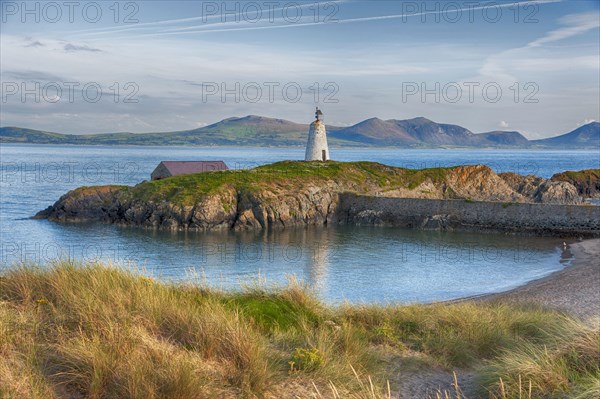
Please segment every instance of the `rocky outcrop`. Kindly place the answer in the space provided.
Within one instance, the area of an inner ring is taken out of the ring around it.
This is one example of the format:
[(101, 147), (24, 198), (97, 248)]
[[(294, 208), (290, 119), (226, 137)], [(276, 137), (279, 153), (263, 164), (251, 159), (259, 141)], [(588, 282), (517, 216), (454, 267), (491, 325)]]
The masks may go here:
[(532, 198), (525, 196), (511, 188), (507, 183), (488, 167), (484, 165), (478, 165), (474, 166), (460, 166), (452, 169), (448, 176), (447, 181), (452, 190), (456, 193), (458, 198), (462, 198), (482, 201), (519, 202), (529, 202)]
[(581, 204), (583, 200), (575, 186), (569, 183), (562, 181), (548, 180), (532, 175), (524, 176), (509, 172), (498, 175), (515, 191), (526, 198), (530, 198), (531, 202), (557, 204)]
[(194, 206), (173, 204), (169, 202), (158, 202), (127, 199), (127, 191), (105, 187), (97, 187), (74, 190), (63, 196), (52, 206), (37, 214), (34, 218), (44, 218), (61, 222), (76, 222), (95, 221), (174, 230), (260, 229), (271, 227), (282, 227), (296, 225), (324, 225), (334, 220), (338, 199), (338, 192), (333, 186), (319, 187), (309, 186), (304, 190), (291, 194), (281, 191), (236, 191), (231, 189), (203, 197)]
[(575, 186), (580, 196), (587, 198), (600, 198), (600, 169), (590, 169), (576, 172), (569, 171), (553, 175), (551, 179), (553, 181), (570, 183)]
[[(484, 165), (419, 170), (409, 170), (373, 163), (304, 162), (284, 162), (244, 171), (226, 171), (183, 176), (142, 183), (134, 187), (120, 186), (85, 187), (74, 190), (61, 197), (54, 205), (36, 215), (37, 218), (45, 218), (56, 221), (94, 221), (162, 229), (179, 230), (258, 229), (298, 225), (322, 225), (350, 220), (346, 214), (340, 214), (340, 196), (350, 193), (382, 198), (447, 199), (508, 203), (576, 204), (580, 202), (576, 189), (572, 184), (510, 174), (498, 175)], [(451, 218), (428, 220), (423, 227), (453, 222)], [(369, 216), (367, 209), (360, 220), (367, 220)]]
[(116, 200), (123, 187), (121, 186), (99, 186), (97, 187), (82, 187), (75, 190), (71, 191), (64, 195), (53, 205), (35, 215), (35, 218), (47, 218), (58, 221), (88, 221), (92, 220), (96, 221), (111, 221), (112, 211), (115, 205)]
[(421, 176), (422, 171), (413, 171), (411, 184), (386, 191), (378, 192), (376, 196), (403, 198), (444, 199), (466, 199), (478, 201), (523, 202), (529, 202), (531, 199), (517, 192), (487, 166), (483, 165), (475, 165), (473, 166), (462, 166), (439, 170), (440, 174), (431, 174), (427, 176)]

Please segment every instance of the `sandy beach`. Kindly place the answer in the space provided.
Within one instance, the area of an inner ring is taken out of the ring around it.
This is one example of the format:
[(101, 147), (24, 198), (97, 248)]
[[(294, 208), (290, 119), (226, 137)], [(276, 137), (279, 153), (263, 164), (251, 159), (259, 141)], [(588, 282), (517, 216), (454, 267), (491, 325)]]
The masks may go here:
[(512, 301), (534, 303), (563, 311), (589, 322), (600, 323), (600, 239), (591, 239), (568, 243), (568, 248), (574, 256), (572, 263), (564, 269), (545, 278), (533, 281), (523, 286), (506, 292), (485, 296), (484, 300)]

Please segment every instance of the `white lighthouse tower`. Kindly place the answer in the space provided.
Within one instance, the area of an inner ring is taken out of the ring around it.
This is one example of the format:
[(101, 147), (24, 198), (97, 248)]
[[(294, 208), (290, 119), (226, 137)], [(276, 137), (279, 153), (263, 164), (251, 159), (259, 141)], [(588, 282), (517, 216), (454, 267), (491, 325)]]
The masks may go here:
[(323, 122), (323, 114), (317, 107), (315, 115), (316, 119), (310, 126), (308, 140), (305, 157), (305, 161), (326, 161), (330, 159), (327, 141), (326, 130), (325, 124)]

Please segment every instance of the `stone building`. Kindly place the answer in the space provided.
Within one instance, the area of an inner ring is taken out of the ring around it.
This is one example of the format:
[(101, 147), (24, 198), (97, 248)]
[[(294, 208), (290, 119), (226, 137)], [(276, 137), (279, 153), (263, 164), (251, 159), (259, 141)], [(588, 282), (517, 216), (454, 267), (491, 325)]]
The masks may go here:
[(151, 174), (151, 180), (157, 180), (174, 176), (215, 171), (229, 170), (224, 161), (162, 161)]
[(310, 126), (308, 140), (305, 157), (305, 161), (326, 161), (330, 159), (327, 141), (326, 130), (325, 124), (323, 122), (323, 114), (317, 107), (315, 115), (316, 119)]

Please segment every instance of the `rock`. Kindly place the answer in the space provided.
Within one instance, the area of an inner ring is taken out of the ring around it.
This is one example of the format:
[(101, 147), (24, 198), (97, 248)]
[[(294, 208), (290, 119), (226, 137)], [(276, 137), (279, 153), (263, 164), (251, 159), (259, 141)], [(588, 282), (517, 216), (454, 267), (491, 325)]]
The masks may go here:
[(450, 214), (436, 214), (424, 219), (421, 224), (420, 228), (424, 229), (443, 230), (451, 230), (459, 226), (459, 222), (458, 218), (454, 215)]
[[(98, 187), (84, 187), (73, 190), (64, 195), (53, 205), (35, 215), (34, 218), (46, 218), (58, 221), (75, 221), (104, 220), (108, 218), (109, 212), (112, 208), (117, 194), (121, 188), (120, 186), (100, 186)], [(114, 211), (109, 214), (114, 215)]]
[(575, 172), (569, 171), (553, 175), (550, 180), (571, 183), (576, 187), (579, 194), (585, 198), (600, 198), (600, 169), (591, 169)]
[(447, 180), (449, 188), (453, 191), (458, 198), (463, 198), (481, 201), (492, 201), (507, 202), (511, 201), (520, 202), (526, 202), (527, 199), (508, 185), (505, 181), (487, 166), (483, 165), (477, 165), (473, 166), (463, 166), (452, 168), (448, 175)]
[(523, 176), (514, 173), (508, 172), (499, 175), (512, 189), (521, 195), (538, 203), (555, 204), (581, 204), (583, 200), (575, 186), (569, 182), (548, 180), (533, 175)]
[(571, 183), (546, 180), (539, 187), (534, 196), (535, 201), (540, 203), (555, 204), (579, 204), (584, 202), (579, 195), (577, 188)]
[(545, 182), (543, 178), (531, 175), (524, 176), (514, 173), (510, 172), (506, 172), (499, 175), (512, 189), (523, 196), (531, 198), (535, 197), (535, 195), (541, 184)]

